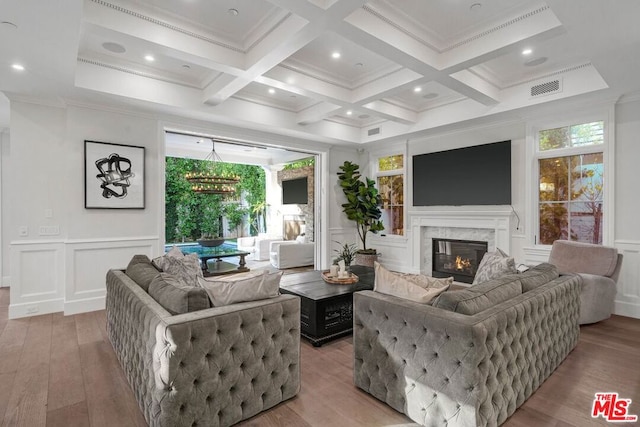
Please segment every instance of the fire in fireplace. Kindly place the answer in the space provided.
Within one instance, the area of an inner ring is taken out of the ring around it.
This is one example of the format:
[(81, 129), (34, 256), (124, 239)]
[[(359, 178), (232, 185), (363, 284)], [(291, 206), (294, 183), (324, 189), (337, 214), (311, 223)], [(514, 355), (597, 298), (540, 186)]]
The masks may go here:
[(481, 241), (459, 240), (433, 238), (432, 277), (449, 277), (453, 276), (454, 280), (466, 283), (472, 283), (476, 273), (479, 264), (482, 258), (488, 249), (488, 243)]

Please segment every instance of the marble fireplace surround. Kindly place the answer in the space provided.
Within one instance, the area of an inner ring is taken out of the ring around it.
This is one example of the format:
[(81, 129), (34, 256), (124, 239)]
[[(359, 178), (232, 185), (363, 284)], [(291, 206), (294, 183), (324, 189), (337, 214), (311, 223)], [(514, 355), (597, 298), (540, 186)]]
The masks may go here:
[(488, 241), (488, 251), (493, 251), (498, 247), (507, 253), (511, 251), (510, 223), (512, 212), (511, 207), (500, 207), (492, 210), (461, 211), (457, 210), (447, 211), (423, 211), (411, 212), (411, 234), (413, 238), (412, 262), (411, 269), (415, 272), (422, 274), (430, 275), (432, 268), (432, 237), (455, 239)]

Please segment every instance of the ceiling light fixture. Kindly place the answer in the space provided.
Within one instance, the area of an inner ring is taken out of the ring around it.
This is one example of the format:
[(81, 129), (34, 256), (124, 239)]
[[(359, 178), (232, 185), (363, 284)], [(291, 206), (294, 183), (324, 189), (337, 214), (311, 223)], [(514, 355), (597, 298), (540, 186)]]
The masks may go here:
[(337, 59), (339, 59), (341, 56), (340, 52), (336, 52), (338, 51), (331, 53), (332, 58)]
[(25, 69), (26, 68), (22, 65), (17, 63), (12, 64), (12, 66), (14, 70), (20, 71), (24, 71)]
[(269, 88), (268, 90), (269, 94), (275, 94), (276, 92), (277, 91), (273, 88)]
[(363, 63), (359, 62), (355, 64), (355, 67), (361, 68), (365, 65)]
[(422, 91), (422, 88), (419, 86), (415, 86), (417, 87), (414, 87), (413, 91), (416, 93), (418, 93)]
[(154, 56), (153, 56), (149, 54), (147, 55), (145, 55), (144, 58), (146, 61), (151, 62), (155, 61), (155, 60)]
[(350, 116), (351, 115), (354, 113), (350, 110), (349, 110), (345, 112), (347, 113), (346, 114)]
[(473, 11), (478, 11), (482, 8), (482, 4), (480, 3), (474, 3), (470, 6), (470, 10)]
[(234, 8), (230, 8), (229, 10), (228, 8), (228, 14), (233, 16), (237, 16), (239, 15), (239, 11), (238, 10)]
[(527, 48), (522, 51), (522, 55), (529, 55), (533, 52), (532, 49), (528, 48)]
[(191, 66), (187, 64), (183, 64), (182, 67), (183, 68), (188, 70), (191, 69)]
[(235, 193), (236, 189), (235, 186), (240, 180), (239, 176), (222, 173), (219, 173), (217, 164), (223, 162), (215, 150), (215, 141), (211, 138), (212, 146), (212, 150), (204, 160), (203, 169), (187, 173), (185, 177), (192, 185), (191, 190), (196, 193), (207, 194), (212, 194), (227, 195)]

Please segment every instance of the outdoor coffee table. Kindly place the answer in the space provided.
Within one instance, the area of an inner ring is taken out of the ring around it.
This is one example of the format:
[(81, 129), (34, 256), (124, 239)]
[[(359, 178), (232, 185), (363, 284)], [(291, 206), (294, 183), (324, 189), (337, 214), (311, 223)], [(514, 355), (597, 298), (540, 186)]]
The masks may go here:
[[(245, 256), (249, 255), (249, 252), (236, 250), (238, 248), (223, 245), (216, 247), (205, 247), (198, 245), (181, 246), (181, 250), (186, 254), (193, 253), (197, 254), (200, 260), (204, 277), (245, 272), (250, 270), (246, 265)], [(237, 264), (221, 260), (230, 257), (239, 257), (239, 263)], [(214, 262), (207, 262), (214, 259)]]
[(281, 278), (280, 293), (296, 295), (301, 298), (301, 335), (306, 338), (315, 346), (320, 346), (325, 342), (351, 333), (353, 326), (353, 292), (373, 289), (374, 279), (374, 268), (361, 266), (351, 266), (352, 272), (360, 278), (356, 284), (329, 284), (322, 279), (320, 270), (286, 275)]

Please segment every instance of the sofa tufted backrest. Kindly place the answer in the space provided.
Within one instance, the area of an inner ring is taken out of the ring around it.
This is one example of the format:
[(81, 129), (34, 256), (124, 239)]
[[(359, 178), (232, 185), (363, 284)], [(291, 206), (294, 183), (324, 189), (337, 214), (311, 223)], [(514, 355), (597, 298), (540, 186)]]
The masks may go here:
[(516, 296), (522, 294), (522, 285), (517, 275), (508, 275), (471, 286), (465, 289), (449, 291), (443, 293), (434, 301), (433, 306), (439, 308), (463, 314), (470, 315), (478, 313)]

